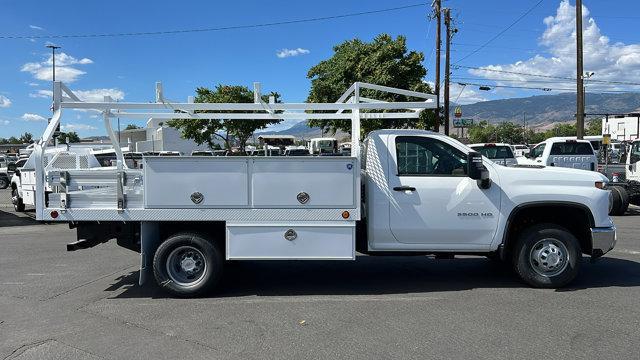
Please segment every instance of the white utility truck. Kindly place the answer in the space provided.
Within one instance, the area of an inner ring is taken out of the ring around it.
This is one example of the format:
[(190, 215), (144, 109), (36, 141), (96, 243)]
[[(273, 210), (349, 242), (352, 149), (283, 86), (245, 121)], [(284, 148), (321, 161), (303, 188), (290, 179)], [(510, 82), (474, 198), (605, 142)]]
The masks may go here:
[[(540, 166), (500, 167), (458, 141), (440, 134), (417, 130), (383, 130), (372, 132), (360, 143), (360, 120), (418, 118), (422, 110), (436, 108), (434, 95), (356, 82), (334, 103), (264, 103), (257, 83), (254, 104), (189, 103), (166, 103), (160, 83), (156, 87), (156, 102), (124, 103), (106, 98), (104, 102), (81, 102), (63, 83), (54, 82), (54, 116), (21, 173), (33, 181), (37, 220), (52, 222), (66, 222), (77, 229), (77, 240), (66, 247), (71, 251), (91, 247), (115, 238), (119, 245), (141, 253), (140, 284), (153, 276), (160, 287), (178, 296), (194, 296), (213, 289), (222, 277), (225, 260), (354, 260), (357, 252), (370, 255), (436, 254), (450, 257), (455, 254), (487, 256), (509, 262), (524, 282), (537, 287), (559, 287), (567, 284), (577, 275), (583, 253), (596, 259), (613, 248), (616, 241), (616, 229), (608, 214), (609, 197), (604, 176), (596, 172)], [(351, 119), (352, 146), (351, 156), (327, 157), (144, 157), (142, 169), (128, 169), (110, 122), (112, 118), (196, 119)], [(46, 146), (66, 109), (99, 109), (118, 157), (114, 167), (56, 167), (57, 162), (44, 162)], [(396, 94), (400, 102), (385, 102), (372, 98), (381, 91)]]

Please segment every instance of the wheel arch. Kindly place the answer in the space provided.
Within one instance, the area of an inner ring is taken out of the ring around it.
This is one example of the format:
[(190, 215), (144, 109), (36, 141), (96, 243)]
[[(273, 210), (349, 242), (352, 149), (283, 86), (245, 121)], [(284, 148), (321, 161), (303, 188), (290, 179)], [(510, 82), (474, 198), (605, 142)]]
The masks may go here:
[(507, 259), (518, 237), (523, 230), (538, 223), (552, 223), (565, 228), (577, 238), (580, 244), (582, 253), (590, 254), (591, 250), (590, 229), (595, 226), (594, 216), (588, 206), (580, 203), (565, 201), (536, 201), (517, 205), (510, 213), (506, 222), (500, 250), (500, 255), (502, 259)]

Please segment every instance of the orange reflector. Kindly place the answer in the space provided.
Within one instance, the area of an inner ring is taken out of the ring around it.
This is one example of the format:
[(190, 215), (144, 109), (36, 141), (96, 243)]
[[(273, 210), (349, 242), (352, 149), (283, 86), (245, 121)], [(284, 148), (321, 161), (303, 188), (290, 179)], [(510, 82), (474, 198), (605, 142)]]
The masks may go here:
[(348, 219), (350, 217), (350, 213), (347, 211), (343, 211), (342, 214), (343, 219)]
[(596, 181), (595, 183), (595, 187), (599, 189), (604, 189), (605, 187), (605, 183), (601, 181)]
[(56, 219), (58, 217), (59, 213), (55, 210), (51, 211), (50, 214), (51, 218)]

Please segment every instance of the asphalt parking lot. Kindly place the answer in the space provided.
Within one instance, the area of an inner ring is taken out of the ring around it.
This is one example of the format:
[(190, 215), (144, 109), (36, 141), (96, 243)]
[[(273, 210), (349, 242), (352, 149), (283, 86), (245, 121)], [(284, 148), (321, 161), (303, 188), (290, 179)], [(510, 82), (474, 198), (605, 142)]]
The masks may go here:
[(615, 250), (594, 265), (585, 260), (580, 277), (568, 288), (557, 290), (532, 289), (520, 283), (512, 273), (484, 258), (469, 257), (453, 260), (439, 260), (423, 257), (362, 257), (355, 262), (242, 262), (227, 268), (226, 278), (220, 292), (204, 299), (170, 299), (152, 285), (137, 286), (139, 255), (110, 242), (85, 251), (65, 252), (65, 244), (73, 240), (76, 234), (65, 225), (39, 224), (32, 219), (33, 213), (15, 214), (9, 203), (9, 191), (0, 189), (0, 359), (134, 359), (138, 358), (223, 359), (303, 359), (450, 358), (479, 359), (563, 358), (638, 359), (640, 352), (640, 209), (635, 207), (625, 216), (615, 218), (620, 239)]

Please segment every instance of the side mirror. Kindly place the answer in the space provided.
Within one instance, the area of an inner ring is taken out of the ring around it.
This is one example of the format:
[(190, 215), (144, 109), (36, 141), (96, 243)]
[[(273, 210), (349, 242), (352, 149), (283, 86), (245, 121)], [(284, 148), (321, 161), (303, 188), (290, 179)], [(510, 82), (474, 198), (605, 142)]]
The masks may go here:
[(467, 156), (467, 167), (468, 165), (467, 173), (468, 177), (477, 181), (480, 188), (485, 189), (490, 188), (491, 181), (489, 177), (489, 173), (488, 169), (484, 166), (481, 153), (476, 152), (470, 152)]

